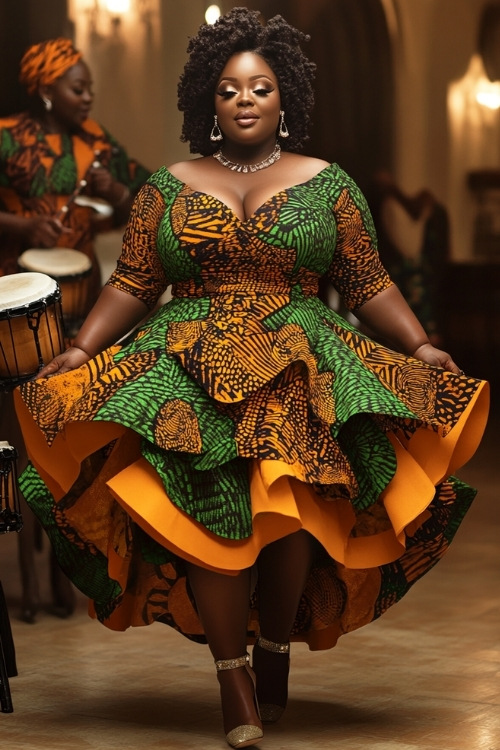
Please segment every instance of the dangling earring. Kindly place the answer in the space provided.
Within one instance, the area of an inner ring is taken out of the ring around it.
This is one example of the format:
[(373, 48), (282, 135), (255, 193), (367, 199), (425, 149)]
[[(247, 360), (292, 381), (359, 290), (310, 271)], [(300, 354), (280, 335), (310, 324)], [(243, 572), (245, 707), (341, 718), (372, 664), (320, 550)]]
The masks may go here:
[(210, 140), (215, 141), (219, 141), (223, 140), (223, 135), (218, 124), (218, 120), (217, 115), (214, 115), (214, 124), (210, 134)]
[(288, 129), (284, 120), (284, 114), (285, 114), (283, 110), (281, 110), (280, 113), (279, 134), (280, 137), (284, 138), (288, 138), (289, 137), (289, 133)]
[(52, 101), (47, 97), (41, 96), (44, 106), (44, 107), (47, 112), (51, 111), (52, 107)]

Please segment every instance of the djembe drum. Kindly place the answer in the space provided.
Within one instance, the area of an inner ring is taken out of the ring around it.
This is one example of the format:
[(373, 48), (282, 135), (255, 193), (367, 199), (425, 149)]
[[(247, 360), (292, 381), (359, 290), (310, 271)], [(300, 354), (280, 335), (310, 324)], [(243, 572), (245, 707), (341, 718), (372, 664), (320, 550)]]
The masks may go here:
[(0, 277), (0, 389), (8, 390), (30, 379), (56, 356), (64, 351), (65, 341), (60, 289), (56, 281), (49, 276), (41, 273), (19, 273)]
[(54, 248), (50, 249), (28, 249), (18, 257), (18, 269), (23, 272), (38, 272), (48, 275), (56, 281), (61, 291), (62, 306), (66, 332), (71, 339), (75, 336), (87, 312), (87, 307), (92, 266), (90, 258), (82, 252), (68, 248)]

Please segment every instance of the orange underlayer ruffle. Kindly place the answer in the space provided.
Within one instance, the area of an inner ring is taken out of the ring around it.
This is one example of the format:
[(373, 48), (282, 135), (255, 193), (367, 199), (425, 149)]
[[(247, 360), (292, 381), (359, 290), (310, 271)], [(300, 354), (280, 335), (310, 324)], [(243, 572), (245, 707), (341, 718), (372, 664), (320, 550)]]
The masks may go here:
[[(158, 474), (145, 459), (139, 458), (107, 480), (107, 484), (113, 496), (129, 515), (154, 539), (180, 557), (212, 569), (229, 573), (251, 566), (264, 546), (277, 539), (301, 529), (306, 529), (322, 544), (332, 558), (347, 568), (355, 569), (376, 567), (395, 560), (405, 551), (405, 535), (425, 520), (427, 507), (435, 495), (435, 486), (469, 460), (478, 446), (486, 423), (488, 408), (488, 388), (485, 382), (478, 390), (460, 419), (445, 438), (428, 429), (419, 430), (404, 444), (393, 435), (389, 435), (397, 457), (397, 471), (381, 497), (392, 527), (374, 535), (353, 537), (350, 533), (356, 520), (349, 500), (325, 501), (309, 486), (296, 479), (292, 467), (281, 461), (255, 460), (251, 468), (251, 496), (254, 533), (248, 539), (233, 541), (216, 536), (175, 506), (169, 499)], [(57, 500), (68, 491), (78, 475), (81, 459), (111, 441), (124, 435), (126, 428), (111, 422), (70, 423), (49, 448), (19, 397), (17, 405), (31, 460)]]
[(435, 485), (453, 473), (472, 456), (480, 442), (487, 416), (487, 399), (484, 390), (480, 388), (459, 421), (445, 438), (429, 430), (420, 430), (405, 446), (390, 434), (397, 460), (397, 471), (381, 497), (393, 527), (376, 535), (352, 538), (350, 534), (355, 522), (354, 510), (348, 500), (325, 501), (318, 496), (313, 488), (297, 480), (292, 467), (281, 461), (253, 461), (251, 472), (251, 494), (253, 525), (253, 535), (245, 540), (233, 541), (217, 537), (176, 507), (168, 498), (158, 475), (147, 461), (141, 458), (115, 476), (107, 483), (117, 501), (150, 536), (176, 554), (190, 561), (219, 571), (234, 572), (252, 565), (263, 547), (273, 541), (301, 529), (309, 531), (336, 561), (351, 569), (376, 567), (395, 560), (405, 551), (405, 531), (418, 525), (426, 519), (426, 509), (434, 497)]

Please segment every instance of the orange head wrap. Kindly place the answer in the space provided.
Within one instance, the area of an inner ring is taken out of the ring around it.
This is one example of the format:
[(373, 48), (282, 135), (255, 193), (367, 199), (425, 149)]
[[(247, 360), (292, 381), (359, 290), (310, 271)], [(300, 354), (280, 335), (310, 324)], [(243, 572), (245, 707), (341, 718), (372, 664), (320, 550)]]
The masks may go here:
[(59, 38), (32, 45), (25, 53), (20, 64), (20, 82), (26, 86), (29, 94), (34, 94), (40, 85), (49, 85), (61, 77), (64, 73), (81, 59), (82, 53), (76, 50), (69, 39)]

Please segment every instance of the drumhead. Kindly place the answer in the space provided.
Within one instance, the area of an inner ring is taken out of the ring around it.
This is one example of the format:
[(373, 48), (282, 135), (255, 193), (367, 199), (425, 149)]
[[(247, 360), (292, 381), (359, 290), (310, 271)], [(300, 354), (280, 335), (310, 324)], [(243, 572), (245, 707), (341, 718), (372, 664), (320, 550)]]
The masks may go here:
[(92, 208), (96, 214), (96, 218), (104, 219), (112, 216), (114, 211), (113, 207), (105, 200), (95, 197), (82, 194), (75, 197), (74, 201), (76, 205)]
[(58, 278), (76, 276), (91, 270), (91, 261), (89, 257), (82, 252), (68, 248), (39, 249), (33, 248), (22, 253), (18, 259), (18, 264), (23, 270), (40, 272)]
[(22, 273), (12, 274), (0, 277), (0, 310), (9, 310), (15, 308), (24, 306), (51, 296), (59, 289), (56, 280), (45, 274), (34, 272)]

